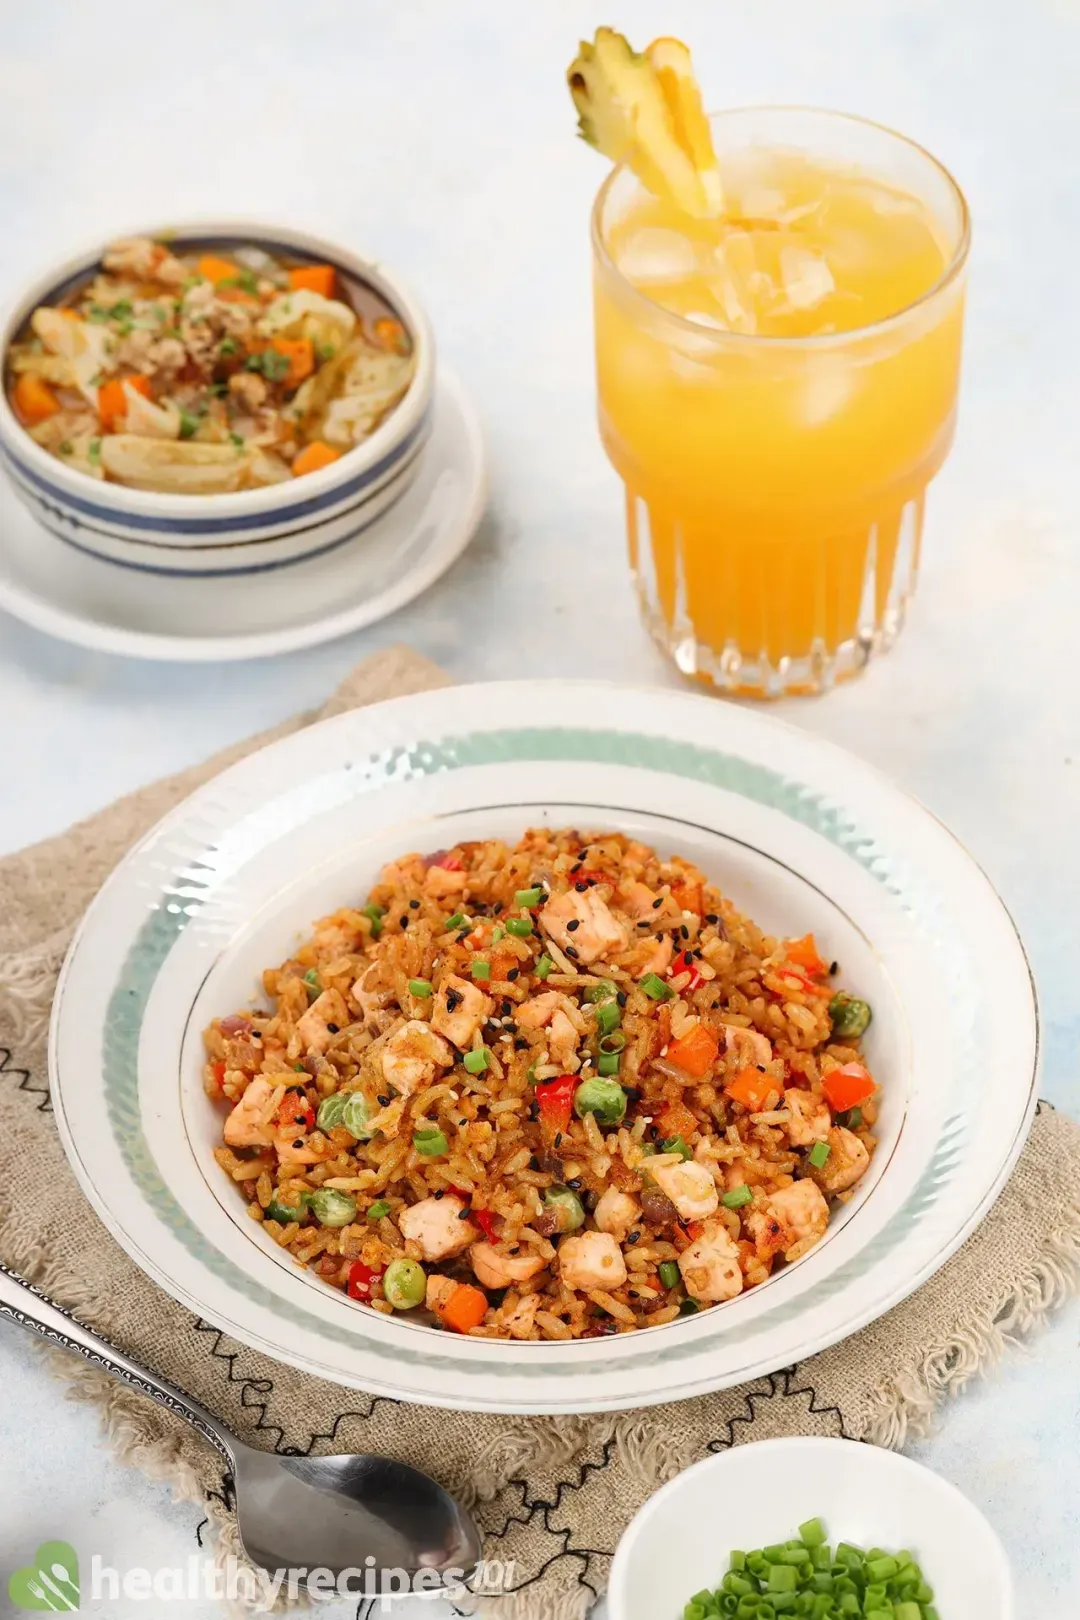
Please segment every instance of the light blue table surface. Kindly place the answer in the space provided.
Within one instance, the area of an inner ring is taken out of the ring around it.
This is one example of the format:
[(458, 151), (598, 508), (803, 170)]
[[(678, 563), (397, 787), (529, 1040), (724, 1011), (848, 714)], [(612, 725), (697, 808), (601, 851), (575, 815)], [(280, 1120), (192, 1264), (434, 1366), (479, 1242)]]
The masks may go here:
[[(491, 511), (473, 548), (438, 587), (392, 620), (347, 641), (277, 661), (217, 669), (135, 665), (65, 647), (0, 616), (0, 849), (56, 831), (120, 793), (319, 700), (357, 658), (392, 641), (411, 642), (460, 679), (567, 674), (677, 684), (638, 626), (623, 559), (619, 493), (598, 447), (593, 420), (586, 219), (603, 164), (575, 141), (561, 75), (578, 35), (613, 20), (639, 40), (674, 31), (691, 41), (712, 103), (809, 102), (836, 105), (902, 128), (938, 153), (963, 182), (976, 222), (961, 424), (956, 450), (934, 490), (917, 608), (897, 650), (862, 679), (822, 701), (790, 701), (776, 711), (876, 763), (943, 817), (992, 876), (1022, 929), (1040, 986), (1045, 1034), (1044, 1096), (1080, 1116), (1075, 939), (1080, 897), (1080, 719), (1077, 708), (1080, 505), (1078, 478), (1080, 10), (1075, 0), (839, 0), (657, 4), (625, 0), (610, 17), (574, 0), (528, 5), (432, 0), (189, 0), (173, 9), (125, 0), (0, 0), (0, 284), (7, 286), (83, 239), (142, 219), (236, 211), (292, 220), (372, 248), (407, 273), (431, 311), (442, 347), (474, 392), (489, 436), (494, 472)], [(910, 1448), (973, 1497), (1001, 1533), (1018, 1575), (1021, 1616), (1076, 1620), (1080, 1551), (1080, 1308), (1075, 1307), (942, 1413), (933, 1437)], [(108, 1457), (93, 1412), (68, 1403), (22, 1335), (0, 1328), (0, 1574), (26, 1559), (42, 1536), (62, 1536), (118, 1565), (181, 1565), (202, 1514)], [(96, 1612), (205, 1620), (217, 1606), (132, 1603)]]

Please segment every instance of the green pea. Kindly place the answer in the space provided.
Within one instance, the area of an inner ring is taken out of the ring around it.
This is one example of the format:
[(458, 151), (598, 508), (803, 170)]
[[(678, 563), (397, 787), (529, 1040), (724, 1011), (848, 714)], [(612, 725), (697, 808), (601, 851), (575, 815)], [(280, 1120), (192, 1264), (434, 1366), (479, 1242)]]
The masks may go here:
[(371, 1113), (368, 1103), (360, 1092), (347, 1093), (341, 1123), (359, 1140), (369, 1140), (374, 1133), (366, 1127)]
[(561, 1185), (554, 1185), (544, 1191), (543, 1202), (547, 1210), (555, 1215), (558, 1221), (558, 1233), (563, 1234), (577, 1230), (584, 1224), (585, 1216), (584, 1208), (577, 1194), (571, 1188)]
[(628, 1104), (625, 1090), (614, 1080), (601, 1076), (586, 1079), (577, 1089), (574, 1099), (574, 1108), (579, 1118), (591, 1112), (601, 1124), (616, 1125), (623, 1119)]
[(291, 1207), (273, 1198), (264, 1212), (265, 1218), (285, 1224), (293, 1222), (302, 1222), (307, 1214), (303, 1203), (295, 1207)]
[(317, 1127), (325, 1133), (342, 1124), (344, 1111), (348, 1098), (348, 1094), (341, 1092), (335, 1092), (320, 1103), (316, 1118)]
[(858, 1038), (867, 1030), (872, 1018), (872, 1010), (867, 1002), (849, 995), (845, 992), (839, 992), (829, 1001), (828, 1010), (832, 1024), (832, 1034), (844, 1037)]
[(426, 1290), (426, 1276), (422, 1266), (416, 1261), (404, 1257), (392, 1261), (387, 1267), (382, 1280), (384, 1296), (395, 1310), (410, 1310), (424, 1301)]
[(322, 1226), (342, 1227), (351, 1223), (356, 1218), (357, 1206), (353, 1198), (335, 1189), (322, 1188), (309, 1195), (308, 1201), (311, 1209)]

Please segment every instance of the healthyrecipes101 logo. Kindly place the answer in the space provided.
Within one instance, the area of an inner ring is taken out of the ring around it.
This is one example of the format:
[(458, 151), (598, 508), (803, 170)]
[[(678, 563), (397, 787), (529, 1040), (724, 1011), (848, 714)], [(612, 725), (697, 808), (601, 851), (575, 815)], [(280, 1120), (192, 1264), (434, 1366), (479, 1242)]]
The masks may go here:
[(514, 1589), (515, 1564), (509, 1561), (487, 1560), (468, 1573), (461, 1569), (408, 1571), (376, 1568), (374, 1559), (365, 1559), (364, 1564), (335, 1573), (328, 1569), (289, 1568), (271, 1572), (253, 1568), (230, 1557), (221, 1564), (192, 1554), (181, 1567), (131, 1568), (121, 1572), (94, 1553), (90, 1563), (88, 1590), (81, 1592), (78, 1556), (67, 1542), (47, 1541), (38, 1547), (30, 1563), (10, 1574), (7, 1593), (16, 1610), (57, 1613), (79, 1611), (81, 1600), (88, 1606), (120, 1600), (162, 1602), (192, 1600), (260, 1603), (267, 1608), (281, 1595), (294, 1603), (302, 1595), (315, 1602), (357, 1597), (375, 1600), (387, 1610), (394, 1599), (406, 1595), (459, 1599), (479, 1593), (500, 1594)]
[(13, 1572), (8, 1581), (8, 1594), (15, 1607), (27, 1611), (44, 1611), (61, 1612), (78, 1610), (80, 1601), (78, 1556), (70, 1544), (60, 1541), (46, 1541), (38, 1547), (30, 1564)]

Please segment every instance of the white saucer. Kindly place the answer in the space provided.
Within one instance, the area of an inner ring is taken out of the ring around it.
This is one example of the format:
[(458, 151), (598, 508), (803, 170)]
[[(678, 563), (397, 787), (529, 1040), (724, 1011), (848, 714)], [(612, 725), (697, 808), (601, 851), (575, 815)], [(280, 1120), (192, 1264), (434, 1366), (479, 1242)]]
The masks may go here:
[(435, 387), (432, 433), (417, 478), (398, 503), (350, 543), (324, 555), (238, 580), (152, 576), (101, 560), (69, 546), (38, 525), (17, 498), (7, 480), (0, 478), (0, 607), (47, 634), (96, 650), (146, 659), (200, 662), (265, 657), (319, 644), (372, 624), (406, 604), (440, 577), (468, 544), (482, 516), (487, 496), (486, 458), (478, 417), (459, 381), (441, 369)]

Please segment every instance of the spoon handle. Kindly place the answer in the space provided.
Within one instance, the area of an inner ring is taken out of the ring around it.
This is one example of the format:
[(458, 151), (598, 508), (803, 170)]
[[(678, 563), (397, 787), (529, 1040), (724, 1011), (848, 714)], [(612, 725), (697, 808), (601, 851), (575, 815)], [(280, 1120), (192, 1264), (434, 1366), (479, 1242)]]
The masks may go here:
[(234, 1462), (235, 1437), (211, 1414), (191, 1397), (164, 1379), (144, 1368), (49, 1299), (43, 1292), (0, 1262), (0, 1317), (8, 1318), (50, 1342), (79, 1353), (86, 1359), (184, 1418), (221, 1453), (231, 1467)]

